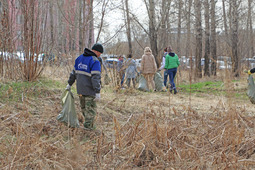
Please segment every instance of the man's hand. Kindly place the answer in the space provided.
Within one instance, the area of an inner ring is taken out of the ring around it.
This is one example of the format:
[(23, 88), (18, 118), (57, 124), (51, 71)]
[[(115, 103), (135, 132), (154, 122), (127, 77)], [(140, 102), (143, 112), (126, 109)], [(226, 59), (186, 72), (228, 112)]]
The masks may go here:
[(250, 70), (244, 70), (245, 73), (248, 73), (248, 75), (252, 75), (251, 74)]
[(66, 86), (66, 90), (69, 90), (70, 92), (71, 86), (69, 84)]
[(94, 100), (97, 102), (101, 101), (100, 100), (100, 93), (96, 93), (96, 96)]

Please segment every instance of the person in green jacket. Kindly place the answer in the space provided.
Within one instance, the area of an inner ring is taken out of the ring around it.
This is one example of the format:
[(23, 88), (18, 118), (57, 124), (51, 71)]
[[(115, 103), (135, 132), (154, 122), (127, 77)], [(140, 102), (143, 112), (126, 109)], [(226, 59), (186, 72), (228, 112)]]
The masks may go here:
[(171, 46), (170, 45), (167, 49), (168, 54), (166, 55), (165, 64), (165, 68), (167, 71), (168, 77), (169, 75), (169, 77), (171, 87), (170, 85), (170, 90), (171, 94), (173, 89), (174, 90), (174, 94), (178, 93), (177, 92), (176, 87), (174, 81), (175, 76), (177, 72), (177, 69), (180, 64), (179, 60), (178, 55), (174, 53)]

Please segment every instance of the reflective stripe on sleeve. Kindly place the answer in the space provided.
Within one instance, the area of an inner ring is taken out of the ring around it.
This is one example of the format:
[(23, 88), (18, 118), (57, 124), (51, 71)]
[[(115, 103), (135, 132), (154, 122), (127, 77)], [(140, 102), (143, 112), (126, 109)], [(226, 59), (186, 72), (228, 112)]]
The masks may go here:
[(91, 74), (83, 71), (76, 70), (75, 73), (77, 74), (81, 74), (91, 77)]
[(91, 71), (91, 74), (101, 74), (101, 72), (99, 71)]

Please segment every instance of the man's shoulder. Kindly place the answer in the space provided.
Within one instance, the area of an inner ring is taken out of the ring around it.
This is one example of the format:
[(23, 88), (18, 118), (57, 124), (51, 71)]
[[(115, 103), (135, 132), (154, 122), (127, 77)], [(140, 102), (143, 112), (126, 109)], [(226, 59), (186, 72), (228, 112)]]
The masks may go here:
[(99, 59), (95, 56), (91, 56), (94, 62), (95, 61), (99, 61)]
[(79, 56), (75, 59), (79, 59), (88, 60), (99, 61), (99, 59), (95, 56), (84, 56), (83, 54)]

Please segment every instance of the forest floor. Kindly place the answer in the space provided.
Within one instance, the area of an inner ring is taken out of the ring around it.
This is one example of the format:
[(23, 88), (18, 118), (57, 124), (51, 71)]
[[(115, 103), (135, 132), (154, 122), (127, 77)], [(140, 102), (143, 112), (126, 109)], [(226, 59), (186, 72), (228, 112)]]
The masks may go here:
[[(79, 105), (79, 100), (74, 87), (71, 88), (74, 95), (76, 111), (80, 122), (80, 128), (69, 128), (55, 119), (62, 109), (61, 96), (65, 88), (67, 77), (64, 71), (58, 74), (51, 70), (43, 75), (43, 78), (33, 83), (15, 83), (7, 81), (1, 85), (0, 120), (0, 169), (81, 169), (92, 168), (96, 169), (151, 168), (164, 169), (229, 168), (254, 168), (255, 161), (254, 132), (255, 109), (245, 94), (247, 89), (246, 74), (242, 79), (233, 81), (223, 80), (221, 76), (218, 80), (204, 79), (197, 82), (214, 82), (207, 88), (201, 87), (192, 91), (189, 82), (179, 80), (178, 85), (179, 92), (175, 95), (168, 92), (143, 92), (132, 89), (125, 89), (117, 90), (111, 85), (104, 85), (101, 92), (102, 100), (97, 104), (96, 131), (87, 131), (82, 128), (83, 119)], [(221, 81), (220, 86), (213, 83)]]

